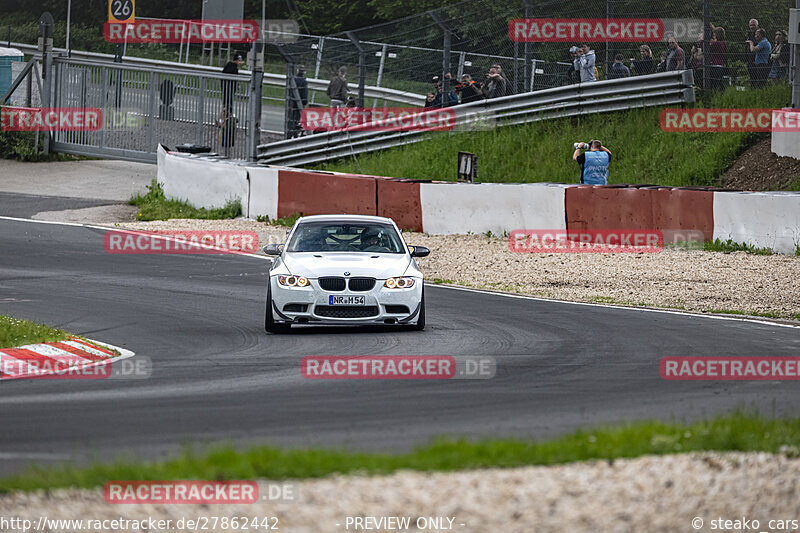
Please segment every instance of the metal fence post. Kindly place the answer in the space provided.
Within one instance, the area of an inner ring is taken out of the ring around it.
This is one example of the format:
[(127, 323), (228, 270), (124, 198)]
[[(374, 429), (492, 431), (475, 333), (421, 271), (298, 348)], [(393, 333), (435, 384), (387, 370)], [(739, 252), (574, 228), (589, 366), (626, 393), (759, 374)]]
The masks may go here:
[(451, 38), (452, 36), (449, 26), (441, 19), (437, 13), (433, 11), (429, 11), (428, 13), (434, 21), (441, 29), (443, 33), (442, 68), (442, 74), (440, 80), (442, 89), (442, 107), (447, 107), (449, 104), (448, 94), (449, 85), (446, 76), (450, 71)]
[(155, 88), (157, 79), (156, 73), (151, 71), (150, 74), (150, 84), (149, 107), (149, 115), (147, 151), (150, 151), (153, 147), (155, 135), (156, 105), (156, 92)]
[(702, 24), (703, 28), (702, 33), (703, 37), (702, 46), (703, 59), (702, 70), (702, 76), (701, 85), (704, 91), (709, 89), (708, 85), (709, 75), (708, 77), (709, 53), (709, 38), (711, 37), (710, 26), (709, 0), (703, 0), (702, 9)]
[[(323, 51), (325, 40), (325, 36), (320, 36), (319, 39), (317, 49), (315, 70), (314, 73), (314, 78), (317, 79), (319, 78), (320, 69), (323, 56)], [(315, 102), (316, 91), (312, 91), (310, 102), (313, 103)]]
[[(381, 51), (381, 60), (380, 58), (378, 73), (376, 82), (376, 86), (380, 87), (381, 82), (384, 69), (387, 52), (387, 43), (383, 43)], [(373, 107), (377, 107), (378, 98), (376, 97), (373, 102)]]
[(260, 126), (262, 107), (263, 60), (263, 41), (258, 41), (253, 44), (252, 48), (254, 59), (254, 64), (251, 72), (250, 91), (247, 130), (248, 134), (247, 153), (247, 159), (252, 162), (257, 162), (258, 156), (258, 151), (257, 147), (260, 141)]
[(357, 107), (362, 108), (364, 107), (364, 96), (366, 80), (366, 50), (360, 42), (357, 36), (353, 32), (349, 31), (346, 34), (358, 51), (359, 77), (358, 96)]
[[(532, 77), (533, 73), (528, 71), (531, 64), (531, 51), (529, 42), (524, 42), (524, 61), (523, 84), (524, 87), (530, 86), (532, 91), (533, 82), (532, 84)], [(532, 10), (532, 0), (524, 0), (525, 6), (525, 18), (531, 18)]]

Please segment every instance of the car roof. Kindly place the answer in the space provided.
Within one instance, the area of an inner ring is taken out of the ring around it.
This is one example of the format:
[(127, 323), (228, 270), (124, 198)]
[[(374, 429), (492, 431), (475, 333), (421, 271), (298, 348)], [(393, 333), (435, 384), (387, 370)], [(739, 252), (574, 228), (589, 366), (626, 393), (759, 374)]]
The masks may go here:
[(339, 222), (364, 223), (368, 222), (388, 224), (392, 225), (393, 221), (389, 218), (377, 216), (339, 214), (341, 215), (319, 215), (305, 216), (298, 219), (297, 223), (312, 222)]

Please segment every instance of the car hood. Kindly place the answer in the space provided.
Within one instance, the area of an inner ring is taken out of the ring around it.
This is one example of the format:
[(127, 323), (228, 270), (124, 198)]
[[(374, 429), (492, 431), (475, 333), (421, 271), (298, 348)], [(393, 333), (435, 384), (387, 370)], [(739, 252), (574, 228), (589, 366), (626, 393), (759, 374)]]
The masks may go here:
[(337, 252), (296, 252), (294, 253), (286, 253), (283, 259), (284, 264), (291, 274), (311, 278), (318, 278), (324, 276), (345, 276), (345, 272), (349, 272), (348, 276), (362, 276), (383, 279), (390, 277), (404, 275), (411, 261), (407, 254), (381, 254)]

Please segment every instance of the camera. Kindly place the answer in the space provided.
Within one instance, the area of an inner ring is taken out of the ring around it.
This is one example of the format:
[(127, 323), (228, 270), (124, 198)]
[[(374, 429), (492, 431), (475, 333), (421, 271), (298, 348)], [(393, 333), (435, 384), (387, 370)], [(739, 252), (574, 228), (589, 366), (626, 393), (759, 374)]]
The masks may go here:
[(573, 144), (574, 149), (576, 150), (580, 149), (584, 149), (588, 147), (589, 143), (579, 142), (577, 142)]

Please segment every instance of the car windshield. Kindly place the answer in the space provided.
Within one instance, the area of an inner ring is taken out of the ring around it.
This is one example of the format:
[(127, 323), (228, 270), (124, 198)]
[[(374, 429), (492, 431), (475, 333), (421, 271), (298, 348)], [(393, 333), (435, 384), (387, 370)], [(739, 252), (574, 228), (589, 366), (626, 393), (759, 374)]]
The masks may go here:
[(354, 252), (377, 253), (406, 253), (401, 238), (393, 226), (387, 224), (373, 223), (353, 223), (317, 222), (315, 223), (301, 223), (295, 230), (286, 248), (287, 252)]

